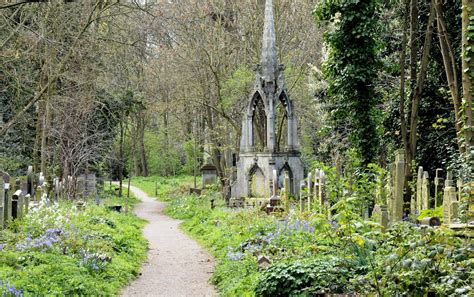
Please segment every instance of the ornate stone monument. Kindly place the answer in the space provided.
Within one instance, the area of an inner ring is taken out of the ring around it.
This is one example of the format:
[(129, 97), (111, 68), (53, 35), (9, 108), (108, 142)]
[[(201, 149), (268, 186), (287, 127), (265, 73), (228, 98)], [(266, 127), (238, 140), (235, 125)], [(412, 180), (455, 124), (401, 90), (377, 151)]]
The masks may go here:
[(254, 87), (249, 99), (247, 108), (242, 120), (242, 133), (240, 145), (239, 160), (237, 166), (237, 176), (231, 187), (231, 194), (232, 198), (251, 197), (270, 197), (273, 191), (273, 179), (272, 175), (273, 169), (277, 171), (277, 188), (282, 188), (286, 172), (290, 178), (289, 193), (298, 197), (300, 181), (304, 179), (303, 165), (300, 158), (299, 143), (297, 132), (297, 125), (292, 102), (288, 95), (284, 77), (284, 67), (278, 63), (272, 0), (266, 0), (265, 11), (265, 18), (261, 58), (260, 64), (256, 68), (256, 78)]

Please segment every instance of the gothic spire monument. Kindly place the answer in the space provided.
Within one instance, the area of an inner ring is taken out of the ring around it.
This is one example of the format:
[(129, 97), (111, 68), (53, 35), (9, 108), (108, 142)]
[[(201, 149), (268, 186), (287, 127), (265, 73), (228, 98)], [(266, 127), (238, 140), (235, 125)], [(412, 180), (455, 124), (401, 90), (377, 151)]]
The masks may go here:
[(269, 198), (272, 192), (273, 170), (276, 170), (278, 177), (278, 187), (282, 188), (284, 175), (287, 171), (290, 178), (290, 192), (294, 195), (298, 195), (300, 181), (304, 178), (303, 165), (300, 158), (299, 143), (297, 132), (297, 125), (292, 102), (289, 98), (284, 78), (284, 66), (278, 63), (275, 29), (272, 0), (266, 0), (264, 30), (263, 34), (261, 60), (257, 66), (255, 84), (251, 93), (246, 111), (242, 120), (242, 130), (236, 180), (231, 186), (231, 198), (253, 197), (260, 198)]

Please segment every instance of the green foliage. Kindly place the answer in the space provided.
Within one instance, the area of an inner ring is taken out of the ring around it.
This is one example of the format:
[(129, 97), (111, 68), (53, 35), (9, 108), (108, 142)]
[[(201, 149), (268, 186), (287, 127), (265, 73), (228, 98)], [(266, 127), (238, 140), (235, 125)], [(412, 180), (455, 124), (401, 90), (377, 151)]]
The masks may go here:
[[(110, 211), (103, 207), (95, 206), (92, 201), (86, 205), (86, 210), (81, 212), (68, 202), (62, 202), (58, 205), (48, 206), (42, 203), (22, 220), (10, 225), (9, 229), (0, 231), (0, 280), (26, 295), (114, 295), (134, 277), (138, 275), (140, 266), (146, 257), (147, 243), (140, 232), (145, 222), (134, 216)], [(107, 199), (106, 203), (112, 203)]]
[(170, 144), (168, 143), (166, 135), (159, 133), (153, 133), (149, 131), (146, 131), (144, 140), (150, 174), (158, 174), (164, 176), (175, 175), (180, 173), (182, 169), (181, 155), (185, 153), (180, 149), (175, 148)]
[[(132, 177), (132, 185), (136, 186), (144, 191), (151, 197), (156, 197), (163, 201), (168, 201), (183, 195), (189, 191), (189, 187), (195, 186), (193, 185), (194, 178), (191, 176), (184, 176), (168, 177), (157, 176), (139, 177)], [(200, 178), (198, 175), (197, 179), (198, 187), (200, 182)], [(124, 183), (129, 182), (125, 181)]]
[[(171, 200), (166, 210), (169, 215), (184, 220), (182, 228), (208, 248), (217, 259), (217, 266), (211, 278), (223, 296), (271, 296), (312, 295), (320, 293), (357, 293), (390, 296), (416, 293), (422, 295), (432, 291), (440, 295), (449, 294), (465, 295), (472, 290), (471, 285), (474, 247), (471, 240), (456, 238), (447, 229), (426, 230), (409, 223), (397, 223), (386, 233), (381, 233), (379, 225), (363, 219), (360, 212), (361, 201), (365, 201), (371, 194), (361, 193), (364, 189), (373, 194), (374, 187), (366, 187), (354, 182), (358, 178), (376, 184), (378, 179), (371, 177), (379, 171), (373, 167), (367, 173), (359, 172), (359, 177), (351, 177), (351, 182), (336, 175), (334, 170), (326, 168), (329, 185), (329, 198), (339, 197), (332, 205), (332, 220), (328, 220), (327, 215), (293, 213), (284, 218), (267, 215), (258, 210), (234, 210), (223, 207), (224, 202), (218, 198), (218, 208), (211, 210), (210, 201), (218, 193), (208, 192), (204, 195), (180, 195)], [(259, 267), (257, 259), (260, 254), (271, 259), (269, 268)], [(342, 193), (351, 183), (355, 185), (349, 193)]]
[(418, 215), (417, 220), (421, 220), (426, 217), (436, 217), (440, 218), (441, 221), (443, 217), (443, 208), (444, 207), (440, 206), (434, 209), (428, 209), (422, 210), (420, 214)]
[(349, 119), (351, 139), (364, 165), (374, 162), (378, 152), (379, 137), (377, 133), (376, 112), (375, 107), (379, 100), (375, 90), (374, 83), (377, 77), (377, 71), (379, 67), (379, 62), (376, 54), (377, 46), (377, 37), (379, 30), (379, 22), (377, 13), (380, 4), (378, 0), (324, 0), (314, 12), (318, 20), (331, 22), (334, 27), (332, 31), (326, 33), (325, 39), (329, 46), (329, 57), (323, 69), (324, 74), (329, 83), (328, 95), (331, 105), (331, 117), (335, 124), (335, 129), (342, 129)]

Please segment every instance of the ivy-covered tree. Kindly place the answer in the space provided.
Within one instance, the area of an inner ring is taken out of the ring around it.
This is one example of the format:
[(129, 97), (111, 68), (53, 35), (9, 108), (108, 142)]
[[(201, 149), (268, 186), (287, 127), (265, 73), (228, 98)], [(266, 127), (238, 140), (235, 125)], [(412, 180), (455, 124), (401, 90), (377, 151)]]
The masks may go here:
[(325, 76), (329, 83), (328, 94), (328, 99), (331, 106), (331, 117), (336, 128), (349, 124), (350, 138), (363, 164), (367, 165), (375, 160), (378, 153), (379, 139), (377, 131), (376, 106), (379, 100), (375, 90), (375, 82), (379, 65), (376, 53), (379, 22), (377, 12), (379, 5), (378, 0), (324, 0), (314, 12), (319, 21), (330, 22), (333, 27), (324, 37), (329, 47), (329, 56), (323, 70)]

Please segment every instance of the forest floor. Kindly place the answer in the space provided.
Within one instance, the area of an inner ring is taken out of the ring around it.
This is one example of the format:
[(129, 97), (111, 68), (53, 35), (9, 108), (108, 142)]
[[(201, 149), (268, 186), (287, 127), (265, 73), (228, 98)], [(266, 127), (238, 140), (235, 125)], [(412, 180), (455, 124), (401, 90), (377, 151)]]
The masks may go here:
[(214, 259), (196, 242), (183, 233), (179, 228), (181, 221), (173, 219), (163, 214), (166, 203), (154, 200), (139, 188), (131, 187), (133, 192), (142, 202), (135, 207), (134, 212), (140, 217), (150, 222), (144, 227), (144, 236), (149, 242), (148, 258), (141, 270), (141, 275), (126, 288), (122, 291), (122, 296), (218, 296), (216, 289), (208, 282), (214, 267)]

